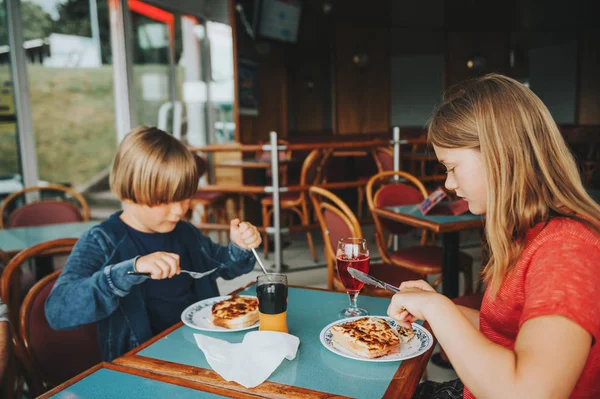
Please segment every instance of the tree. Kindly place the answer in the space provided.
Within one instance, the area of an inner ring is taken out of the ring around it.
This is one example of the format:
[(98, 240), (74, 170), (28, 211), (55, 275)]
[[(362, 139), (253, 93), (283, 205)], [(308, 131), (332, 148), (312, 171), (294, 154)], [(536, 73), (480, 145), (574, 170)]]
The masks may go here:
[[(49, 14), (44, 11), (39, 5), (31, 2), (21, 2), (21, 9), (22, 21), (24, 40), (41, 39), (45, 39), (51, 33), (53, 22)], [(4, 0), (0, 0), (0, 45), (4, 45), (8, 44), (8, 34)]]
[[(54, 23), (53, 32), (87, 37), (91, 37), (90, 8), (89, 0), (68, 0), (65, 2), (57, 5), (57, 11), (60, 17)], [(98, 20), (101, 48), (102, 63), (111, 63), (110, 27), (108, 5), (108, 1), (104, 0), (97, 0), (97, 6)]]

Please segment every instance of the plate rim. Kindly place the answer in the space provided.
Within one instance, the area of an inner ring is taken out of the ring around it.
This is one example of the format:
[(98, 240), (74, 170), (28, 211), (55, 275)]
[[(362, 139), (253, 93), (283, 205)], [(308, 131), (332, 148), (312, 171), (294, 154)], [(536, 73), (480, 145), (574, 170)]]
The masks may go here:
[[(222, 295), (203, 299), (193, 303), (186, 307), (181, 313), (180, 318), (184, 325), (197, 330), (211, 332), (226, 332), (236, 332), (243, 331), (251, 329), (258, 327), (260, 323), (258, 321), (253, 325), (241, 328), (232, 329), (228, 329), (221, 327), (213, 326), (217, 328), (204, 328), (187, 322), (185, 315), (189, 312), (190, 308), (194, 307), (204, 302), (216, 300), (213, 304), (220, 302), (227, 299), (229, 299), (234, 295)], [(243, 297), (249, 297), (256, 298), (256, 295), (237, 295)]]
[(371, 362), (378, 362), (382, 363), (387, 362), (397, 362), (407, 360), (422, 355), (433, 346), (433, 336), (428, 330), (421, 325), (416, 323), (411, 323), (413, 329), (418, 329), (429, 338), (429, 343), (422, 351), (418, 351), (411, 355), (399, 358), (385, 358), (391, 355), (386, 355), (379, 358), (365, 358), (357, 355), (344, 353), (325, 343), (325, 334), (335, 325), (366, 317), (377, 317), (397, 322), (389, 316), (373, 315), (368, 316), (357, 316), (340, 319), (330, 323), (323, 328), (319, 334), (319, 339), (323, 347), (335, 354), (352, 360)]

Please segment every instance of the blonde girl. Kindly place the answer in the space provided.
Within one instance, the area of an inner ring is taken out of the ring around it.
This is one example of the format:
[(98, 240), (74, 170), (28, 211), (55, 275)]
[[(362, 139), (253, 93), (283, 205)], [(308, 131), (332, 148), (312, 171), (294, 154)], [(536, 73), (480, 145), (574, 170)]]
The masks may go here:
[(590, 197), (583, 186), (574, 159), (547, 108), (532, 91), (511, 78), (493, 74), (470, 81), (450, 94), (433, 115), (428, 130), (428, 138), (439, 160), (447, 169), (446, 187), (468, 201), (471, 213), (485, 214), (485, 231), (490, 258), (482, 274), (488, 285), (480, 311), (457, 306), (422, 281), (405, 282), (392, 300), (387, 313), (399, 321), (427, 320), (453, 366), (460, 380), (439, 384), (429, 383), (420, 385), (414, 397), (458, 397), (464, 386), (464, 398), (600, 398), (600, 347), (597, 343), (600, 333), (600, 208)]

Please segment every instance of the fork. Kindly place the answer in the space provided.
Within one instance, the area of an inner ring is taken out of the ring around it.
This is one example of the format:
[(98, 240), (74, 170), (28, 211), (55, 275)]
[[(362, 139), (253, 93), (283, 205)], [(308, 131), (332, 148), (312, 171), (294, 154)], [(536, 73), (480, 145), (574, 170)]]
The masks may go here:
[[(195, 272), (182, 269), (180, 269), (180, 272), (189, 274), (192, 278), (197, 279), (199, 279), (209, 275), (216, 271), (219, 268), (215, 268), (205, 272)], [(152, 274), (151, 273), (144, 272), (140, 272), (130, 271), (126, 273), (129, 275), (138, 275), (149, 276)]]

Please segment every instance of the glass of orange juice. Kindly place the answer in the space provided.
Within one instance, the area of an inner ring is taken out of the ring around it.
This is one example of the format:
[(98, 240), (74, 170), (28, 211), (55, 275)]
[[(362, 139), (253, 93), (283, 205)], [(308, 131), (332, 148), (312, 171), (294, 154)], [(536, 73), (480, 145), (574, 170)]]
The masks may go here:
[(259, 303), (259, 319), (260, 325), (259, 330), (265, 330), (276, 331), (288, 333), (287, 320), (287, 303), (288, 291), (287, 276), (283, 274), (270, 273), (257, 276), (257, 285), (256, 290)]

